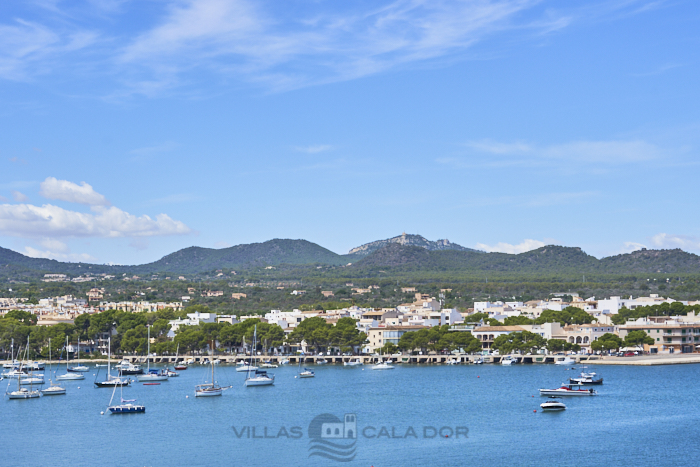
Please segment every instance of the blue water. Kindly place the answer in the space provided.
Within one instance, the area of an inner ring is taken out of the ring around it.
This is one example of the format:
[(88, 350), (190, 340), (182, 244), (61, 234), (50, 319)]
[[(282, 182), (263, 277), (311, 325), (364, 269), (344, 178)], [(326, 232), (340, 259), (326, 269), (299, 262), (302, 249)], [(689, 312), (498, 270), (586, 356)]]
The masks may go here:
[[(638, 466), (694, 465), (700, 454), (698, 422), (700, 418), (700, 365), (638, 367), (590, 366), (606, 379), (599, 396), (564, 399), (568, 409), (558, 413), (541, 413), (538, 387), (556, 387), (576, 372), (552, 365), (482, 366), (399, 366), (394, 370), (384, 371), (328, 365), (315, 367), (316, 379), (295, 379), (296, 367), (275, 368), (276, 382), (272, 387), (244, 388), (244, 375), (230, 366), (217, 367), (217, 380), (234, 386), (221, 397), (194, 398), (194, 385), (203, 382), (207, 369), (194, 366), (156, 387), (137, 383), (124, 390), (124, 398), (136, 398), (148, 408), (145, 414), (103, 415), (113, 390), (93, 388), (91, 372), (84, 381), (64, 382), (70, 392), (65, 396), (46, 396), (36, 400), (3, 400), (0, 404), (0, 438), (3, 448), (0, 466), (181, 466), (325, 466), (329, 465), (390, 466), (502, 465), (529, 466), (633, 465)], [(352, 460), (344, 463), (310, 455), (309, 423), (320, 414), (331, 414), (342, 420), (345, 414), (356, 414), (358, 435)], [(424, 437), (424, 427), (442, 428), (447, 437)], [(253, 426), (256, 436), (288, 433), (289, 437), (251, 438)], [(468, 437), (456, 435), (456, 427), (468, 427)], [(412, 429), (416, 436), (401, 437)], [(303, 437), (294, 439), (295, 428)]]

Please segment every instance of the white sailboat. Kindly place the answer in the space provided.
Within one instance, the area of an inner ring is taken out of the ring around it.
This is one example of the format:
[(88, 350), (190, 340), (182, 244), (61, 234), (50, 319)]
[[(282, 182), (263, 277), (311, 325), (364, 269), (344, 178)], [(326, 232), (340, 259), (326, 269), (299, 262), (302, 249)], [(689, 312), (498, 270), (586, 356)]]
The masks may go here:
[[(20, 380), (18, 377), (17, 382), (17, 391), (9, 391), (10, 382), (7, 387), (6, 394), (9, 399), (28, 399), (37, 398), (41, 397), (41, 392), (38, 390), (34, 390), (30, 385), (29, 389), (20, 386)], [(22, 372), (22, 364), (20, 363), (19, 371)], [(18, 350), (18, 355), (20, 352)]]
[(298, 372), (299, 370), (298, 377), (301, 378), (313, 378), (315, 377), (315, 373), (314, 371), (307, 368), (304, 368), (303, 372), (301, 369), (302, 357), (305, 354), (302, 352), (299, 359), (299, 367)]
[[(41, 393), (45, 395), (66, 395), (66, 388), (61, 386), (57, 384), (53, 384), (52, 380), (53, 379), (49, 378), (49, 387), (41, 390)], [(51, 372), (51, 340), (49, 337), (49, 375)]]
[(253, 346), (251, 350), (251, 356), (248, 373), (244, 383), (245, 387), (256, 386), (260, 386), (273, 385), (275, 377), (272, 373), (268, 375), (267, 371), (263, 370), (256, 369), (251, 377), (251, 369), (249, 368), (253, 368), (253, 354), (256, 349), (257, 324), (254, 329), (254, 341)]
[(356, 358), (356, 359), (344, 362), (343, 365), (346, 366), (359, 366), (363, 365), (363, 363), (360, 358)]
[[(211, 381), (195, 386), (195, 397), (204, 397), (221, 396), (224, 390), (228, 389), (232, 386), (224, 387), (220, 386), (215, 379), (214, 370), (214, 364), (210, 362), (211, 368)], [(212, 352), (214, 344), (212, 340)]]
[(390, 363), (392, 363), (391, 359), (390, 359), (385, 362), (381, 362), (371, 367), (372, 370), (388, 370), (396, 368)]
[(137, 376), (137, 380), (140, 382), (151, 382), (168, 381), (168, 375), (167, 370), (150, 370), (150, 326), (147, 326), (148, 331), (147, 346), (147, 369), (146, 373)]
[(60, 381), (73, 380), (84, 380), (85, 376), (79, 372), (70, 372), (69, 367), (68, 341), (68, 337), (66, 335), (66, 347), (65, 345), (66, 353), (66, 373), (62, 375), (57, 376), (56, 379)]
[[(87, 366), (80, 364), (66, 368), (68, 372), (86, 372), (90, 370)], [(76, 354), (79, 359), (80, 343), (80, 339), (78, 336), (77, 352)]]
[[(111, 335), (108, 339), (108, 354), (107, 375), (107, 379), (103, 381), (99, 381), (95, 380), (94, 385), (99, 388), (104, 387), (125, 386), (129, 386), (132, 381), (126, 378), (116, 377), (112, 376), (110, 371), (111, 365)], [(81, 376), (83, 374), (76, 373)]]

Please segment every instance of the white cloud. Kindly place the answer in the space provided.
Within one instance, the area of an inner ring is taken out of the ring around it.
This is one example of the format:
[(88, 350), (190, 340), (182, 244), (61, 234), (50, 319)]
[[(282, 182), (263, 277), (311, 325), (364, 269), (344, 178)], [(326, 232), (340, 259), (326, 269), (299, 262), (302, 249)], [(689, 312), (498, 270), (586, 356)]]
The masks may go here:
[(640, 250), (644, 248), (647, 248), (646, 245), (640, 243), (634, 242), (624, 242), (623, 246), (618, 253), (622, 254), (629, 253)]
[(536, 249), (545, 246), (545, 243), (541, 241), (530, 239), (525, 239), (524, 241), (516, 245), (500, 242), (493, 246), (481, 243), (477, 243), (476, 248), (488, 252), (499, 252), (504, 253), (517, 254)]
[(12, 196), (15, 201), (20, 202), (26, 202), (28, 199), (28, 197), (24, 194), (18, 191), (12, 191)]
[[(650, 143), (641, 140), (577, 141), (546, 146), (538, 146), (523, 142), (507, 143), (484, 140), (467, 142), (466, 146), (477, 153), (498, 156), (502, 159), (492, 159), (488, 162), (495, 165), (508, 165), (529, 164), (536, 162), (549, 164), (553, 161), (572, 161), (584, 163), (613, 164), (621, 164), (643, 162), (661, 158), (665, 151)], [(453, 159), (437, 161), (444, 163), (452, 163), (459, 162)]]
[(656, 247), (668, 249), (680, 248), (688, 250), (690, 249), (695, 250), (700, 249), (700, 238), (695, 236), (681, 235), (676, 235), (664, 233), (660, 233), (652, 237), (652, 242)]
[(295, 147), (295, 151), (296, 150), (300, 152), (304, 152), (310, 154), (315, 154), (331, 150), (333, 147), (330, 145), (326, 145), (320, 144), (318, 145), (314, 145), (299, 147)]
[(53, 252), (57, 252), (64, 253), (70, 251), (67, 245), (59, 240), (50, 238), (45, 238), (39, 242), (41, 246)]
[(102, 195), (94, 191), (93, 187), (85, 182), (83, 182), (79, 185), (66, 180), (59, 180), (53, 177), (49, 177), (39, 185), (41, 189), (40, 195), (48, 199), (54, 199), (91, 206), (106, 206), (110, 205), (109, 201)]
[[(61, 31), (55, 31), (42, 24), (21, 19), (16, 19), (8, 24), (0, 24), (0, 78), (15, 80), (26, 80), (30, 74), (44, 71), (50, 61), (55, 59), (68, 53), (87, 47), (95, 42), (97, 36), (94, 32), (76, 29)], [(43, 65), (33, 65), (39, 62)]]
[(53, 259), (62, 261), (83, 262), (96, 262), (98, 259), (86, 253), (77, 254), (56, 252), (48, 250), (44, 251), (34, 248), (30, 246), (26, 246), (24, 252), (25, 255), (35, 258), (42, 258)]
[(132, 40), (124, 49), (120, 57), (121, 63), (143, 68), (147, 76), (133, 81), (133, 91), (151, 95), (178, 84), (179, 76), (197, 69), (246, 78), (277, 90), (285, 90), (315, 84), (354, 79), (410, 64), (449, 56), (458, 57), (466, 50), (494, 34), (506, 31), (531, 32), (546, 32), (564, 27), (569, 23), (550, 11), (540, 20), (516, 24), (516, 15), (539, 4), (539, 0), (490, 0), (468, 1), (418, 0), (395, 0), (367, 4), (333, 3), (335, 11), (327, 10), (324, 3), (316, 3), (308, 10), (298, 9), (280, 16), (279, 9), (264, 10), (264, 4), (245, 0), (188, 0), (171, 4), (161, 23)]
[(154, 219), (146, 215), (136, 216), (128, 213), (116, 207), (92, 206), (92, 213), (86, 213), (71, 211), (49, 204), (38, 206), (26, 204), (11, 205), (3, 203), (0, 207), (0, 233), (7, 235), (25, 237), (47, 237), (55, 238), (68, 237), (142, 237), (190, 234), (192, 230), (183, 223), (172, 219), (167, 214), (159, 214)]

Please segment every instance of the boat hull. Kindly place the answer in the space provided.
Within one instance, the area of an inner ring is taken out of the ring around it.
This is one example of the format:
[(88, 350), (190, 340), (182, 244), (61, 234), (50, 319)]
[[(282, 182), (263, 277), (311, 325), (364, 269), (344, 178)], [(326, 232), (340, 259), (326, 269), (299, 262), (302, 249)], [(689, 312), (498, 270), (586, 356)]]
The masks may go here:
[(266, 378), (250, 378), (252, 379), (247, 379), (244, 383), (246, 387), (255, 386), (262, 386), (273, 385), (274, 383), (274, 379)]
[(41, 390), (41, 393), (46, 396), (57, 395), (65, 395), (66, 393), (66, 389), (64, 388), (55, 388), (57, 389), (51, 388), (46, 388), (48, 389)]
[(69, 372), (85, 372), (89, 371), (89, 368), (85, 366), (77, 366), (73, 367), (70, 367), (66, 370)]
[(145, 413), (145, 406), (139, 405), (135, 405), (127, 404), (129, 405), (111, 406), (110, 405), (109, 409), (112, 414), (122, 414), (141, 413)]
[(594, 380), (586, 378), (570, 378), (569, 381), (571, 384), (584, 385), (602, 385), (603, 383), (603, 378), (597, 379), (599, 380)]
[(195, 397), (208, 397), (221, 396), (224, 390), (220, 389), (212, 389), (210, 390), (195, 391)]
[(259, 367), (251, 366), (240, 366), (236, 367), (236, 372), (247, 372), (249, 371), (253, 372), (259, 369), (257, 368)]
[(112, 381), (95, 382), (94, 385), (99, 388), (113, 388), (116, 386), (130, 386), (131, 382), (129, 381), (124, 381), (110, 380)]
[(138, 382), (148, 382), (163, 381), (167, 381), (169, 377), (166, 375), (160, 375), (147, 374), (143, 375), (139, 375), (137, 378)]
[(594, 390), (569, 390), (568, 391), (558, 390), (540, 389), (540, 395), (543, 396), (593, 396), (597, 394)]
[(84, 380), (85, 376), (81, 373), (67, 373), (69, 374), (60, 375), (56, 377), (56, 380), (66, 381), (71, 380)]
[(41, 393), (37, 390), (33, 391), (16, 391), (7, 393), (9, 399), (30, 399), (37, 398), (41, 397)]

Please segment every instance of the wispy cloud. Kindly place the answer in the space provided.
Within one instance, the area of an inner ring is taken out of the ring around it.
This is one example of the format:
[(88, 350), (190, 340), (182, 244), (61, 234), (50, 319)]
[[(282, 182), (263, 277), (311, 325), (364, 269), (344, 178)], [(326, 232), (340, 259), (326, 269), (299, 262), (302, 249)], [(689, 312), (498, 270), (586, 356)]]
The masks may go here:
[(17, 202), (26, 202), (29, 198), (24, 194), (16, 190), (11, 192), (12, 194), (13, 199)]
[(77, 262), (96, 262), (98, 259), (86, 253), (79, 253), (77, 254), (68, 252), (68, 253), (57, 252), (49, 250), (41, 250), (27, 245), (24, 250), (24, 254), (30, 257), (37, 258), (42, 258), (53, 259), (62, 261)]
[(644, 248), (647, 248), (646, 245), (640, 243), (627, 241), (629, 242), (624, 242), (622, 247), (619, 252), (620, 254), (629, 253), (640, 250)]
[(311, 154), (315, 154), (328, 151), (334, 148), (333, 146), (324, 144), (318, 144), (320, 145), (300, 146), (295, 147), (295, 151)]
[(679, 248), (687, 250), (700, 250), (700, 237), (689, 235), (681, 235), (662, 233), (660, 233), (652, 237), (652, 244), (659, 248), (666, 248), (670, 249)]
[(475, 248), (488, 252), (496, 252), (513, 254), (517, 254), (536, 249), (545, 246), (545, 243), (541, 241), (530, 239), (526, 239), (518, 244), (512, 244), (501, 242), (491, 246), (483, 243), (477, 243)]

